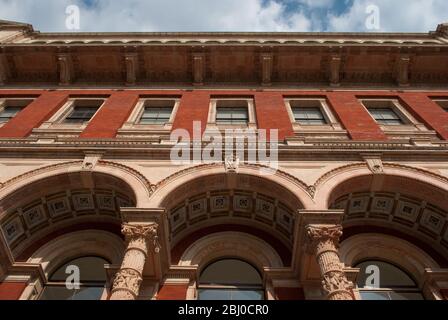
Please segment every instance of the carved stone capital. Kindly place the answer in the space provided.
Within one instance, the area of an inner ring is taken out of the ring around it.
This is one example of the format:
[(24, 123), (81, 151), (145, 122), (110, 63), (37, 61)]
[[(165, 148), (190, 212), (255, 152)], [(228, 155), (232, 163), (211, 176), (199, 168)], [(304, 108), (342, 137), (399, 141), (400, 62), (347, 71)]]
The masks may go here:
[(122, 269), (117, 272), (114, 280), (113, 285), (111, 300), (134, 300), (138, 297), (142, 280), (142, 276), (137, 271), (130, 269)]
[(329, 251), (337, 251), (339, 240), (342, 235), (342, 226), (338, 225), (308, 225), (306, 228), (309, 249), (315, 251), (317, 256), (324, 252)]
[(147, 246), (152, 245), (154, 252), (158, 253), (160, 250), (160, 246), (158, 236), (158, 224), (154, 223), (153, 224), (143, 225), (123, 224), (122, 228), (122, 232), (125, 237), (128, 244), (128, 248), (138, 249), (142, 251), (147, 255)]

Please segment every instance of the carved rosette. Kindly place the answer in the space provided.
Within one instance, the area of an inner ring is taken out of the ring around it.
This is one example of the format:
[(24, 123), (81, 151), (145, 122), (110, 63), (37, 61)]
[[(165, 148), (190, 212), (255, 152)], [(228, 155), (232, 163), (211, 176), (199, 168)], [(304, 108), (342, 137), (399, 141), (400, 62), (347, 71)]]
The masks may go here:
[(113, 285), (111, 300), (134, 300), (138, 297), (143, 276), (143, 270), (150, 251), (150, 250), (154, 250), (155, 253), (159, 252), (160, 246), (157, 233), (158, 231), (158, 224), (152, 223), (153, 224), (144, 225), (124, 224), (122, 227), (122, 232), (125, 236), (127, 244), (127, 248), (123, 260), (120, 270), (117, 273)]
[(308, 247), (313, 253), (315, 255), (321, 271), (323, 288), (327, 295), (329, 300), (353, 300), (354, 298), (351, 289), (353, 289), (353, 284), (347, 279), (341, 262), (339, 257), (338, 248), (339, 240), (342, 235), (342, 226), (338, 225), (311, 225), (307, 227)]

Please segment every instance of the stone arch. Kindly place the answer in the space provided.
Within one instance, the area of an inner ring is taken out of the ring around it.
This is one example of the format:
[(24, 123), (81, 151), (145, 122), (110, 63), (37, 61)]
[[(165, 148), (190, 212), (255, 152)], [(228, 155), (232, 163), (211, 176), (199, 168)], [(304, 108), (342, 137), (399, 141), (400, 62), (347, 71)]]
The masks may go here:
[(2, 190), (3, 196), (0, 201), (0, 228), (6, 241), (6, 245), (15, 259), (26, 259), (34, 252), (36, 244), (42, 245), (63, 233), (91, 229), (110, 231), (119, 235), (121, 220), (120, 207), (135, 207), (136, 197), (135, 189), (120, 177), (101, 170), (91, 171), (80, 171), (78, 165), (69, 168), (65, 165), (49, 171), (38, 171), (18, 178), (9, 184)]
[(213, 234), (206, 236), (195, 242), (185, 251), (180, 260), (179, 265), (186, 266), (199, 266), (199, 271), (214, 261), (224, 258), (236, 258), (244, 260), (257, 267), (261, 271), (265, 268), (279, 268), (283, 267), (282, 260), (275, 250), (266, 242), (258, 238), (248, 234), (239, 232), (224, 232)]
[[(383, 172), (378, 174), (373, 174), (365, 163), (354, 163), (352, 164), (340, 167), (328, 172), (318, 179), (315, 184), (316, 192), (315, 194), (316, 204), (320, 209), (328, 208), (331, 203), (337, 198), (338, 191), (344, 183), (355, 178), (364, 177), (375, 178), (376, 183), (381, 183), (381, 177), (396, 177), (407, 178), (436, 188), (444, 192), (448, 192), (448, 178), (423, 169), (392, 163), (383, 163)], [(444, 202), (448, 204), (448, 201), (442, 200), (438, 202)]]
[[(186, 184), (192, 181), (209, 176), (226, 175), (230, 175), (235, 176), (233, 173), (227, 174), (224, 164), (206, 164), (185, 169), (173, 174), (157, 184), (154, 188), (154, 192), (151, 197), (149, 207), (163, 207), (165, 200), (173, 191)], [(303, 181), (285, 172), (278, 170), (273, 174), (267, 175), (260, 174), (265, 168), (257, 165), (241, 164), (236, 175), (236, 176), (252, 176), (265, 181), (274, 185), (280, 186), (289, 193), (295, 197), (297, 202), (305, 209), (310, 208), (314, 206), (314, 202), (312, 198), (312, 191)]]
[(352, 235), (375, 232), (392, 235), (396, 234), (427, 252), (431, 252), (431, 256), (440, 264), (446, 265), (448, 258), (448, 179), (444, 177), (422, 169), (386, 163), (382, 173), (372, 174), (367, 168), (357, 167), (348, 168), (326, 178), (325, 185), (318, 192), (325, 200), (327, 206), (332, 209), (341, 209), (345, 210), (343, 225), (345, 231)]
[(147, 207), (147, 203), (154, 187), (141, 173), (134, 169), (114, 162), (99, 160), (92, 170), (87, 170), (83, 169), (83, 161), (78, 161), (66, 162), (48, 166), (34, 170), (28, 172), (13, 178), (0, 185), (0, 202), (6, 197), (11, 194), (27, 185), (55, 176), (76, 173), (86, 175), (93, 173), (102, 173), (106, 175), (112, 176), (126, 183), (132, 190), (134, 194), (136, 207)]
[(378, 260), (388, 262), (398, 266), (411, 275), (421, 288), (424, 284), (425, 269), (430, 268), (436, 269), (440, 267), (438, 263), (427, 253), (408, 241), (392, 236), (374, 233), (357, 234), (341, 242), (340, 253), (341, 260), (345, 265), (353, 267), (356, 264), (366, 260)]
[(47, 277), (63, 264), (68, 261), (85, 256), (99, 256), (109, 261), (113, 265), (120, 265), (125, 248), (123, 240), (118, 236), (110, 232), (97, 230), (85, 230), (70, 233), (60, 236), (48, 242), (32, 254), (26, 263), (40, 264), (44, 272)]

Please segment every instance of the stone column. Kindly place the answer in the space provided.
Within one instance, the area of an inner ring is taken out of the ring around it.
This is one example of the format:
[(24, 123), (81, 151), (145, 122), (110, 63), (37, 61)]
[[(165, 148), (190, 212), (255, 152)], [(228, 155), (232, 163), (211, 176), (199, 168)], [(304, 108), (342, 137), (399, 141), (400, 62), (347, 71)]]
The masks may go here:
[(339, 239), (342, 234), (342, 226), (338, 225), (307, 225), (306, 230), (309, 243), (309, 248), (315, 256), (319, 265), (322, 277), (322, 285), (324, 290), (327, 294), (329, 300), (355, 300), (352, 291), (353, 285), (347, 278), (343, 269), (343, 265), (340, 260), (338, 249)]
[(116, 274), (113, 284), (112, 293), (110, 300), (135, 300), (139, 296), (140, 286), (143, 279), (142, 276), (145, 263), (152, 250), (157, 254), (160, 250), (157, 233), (159, 224), (153, 223), (151, 224), (138, 225), (134, 224), (124, 224), (122, 228), (122, 232), (125, 236), (127, 244), (127, 248), (125, 254), (120, 270)]

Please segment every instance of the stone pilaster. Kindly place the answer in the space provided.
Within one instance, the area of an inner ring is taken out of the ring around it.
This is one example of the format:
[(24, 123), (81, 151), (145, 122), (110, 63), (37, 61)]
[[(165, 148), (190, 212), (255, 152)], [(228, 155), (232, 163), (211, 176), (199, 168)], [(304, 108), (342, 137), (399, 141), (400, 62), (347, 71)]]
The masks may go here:
[(193, 54), (193, 84), (196, 86), (201, 86), (204, 84), (205, 64), (205, 54), (201, 52), (196, 52), (194, 53)]
[(73, 62), (71, 54), (67, 53), (59, 53), (57, 57), (59, 66), (59, 84), (64, 86), (65, 85), (69, 85), (73, 82), (74, 78), (74, 71)]
[(7, 81), (9, 76), (9, 72), (8, 68), (7, 59), (5, 54), (0, 52), (0, 86), (3, 85), (5, 85)]
[(112, 290), (111, 300), (135, 300), (139, 296), (140, 286), (143, 279), (142, 276), (145, 263), (151, 250), (157, 253), (161, 249), (158, 240), (158, 224), (153, 223), (144, 225), (124, 224), (122, 228), (122, 233), (126, 236), (127, 247), (123, 261), (120, 269), (116, 274)]
[(339, 257), (338, 248), (339, 239), (342, 234), (342, 226), (338, 225), (308, 225), (306, 229), (308, 240), (308, 248), (312, 251), (316, 258), (319, 265), (322, 277), (322, 286), (327, 295), (329, 300), (353, 300), (354, 298), (351, 289), (353, 288), (353, 284), (348, 280), (344, 272), (344, 269)]

